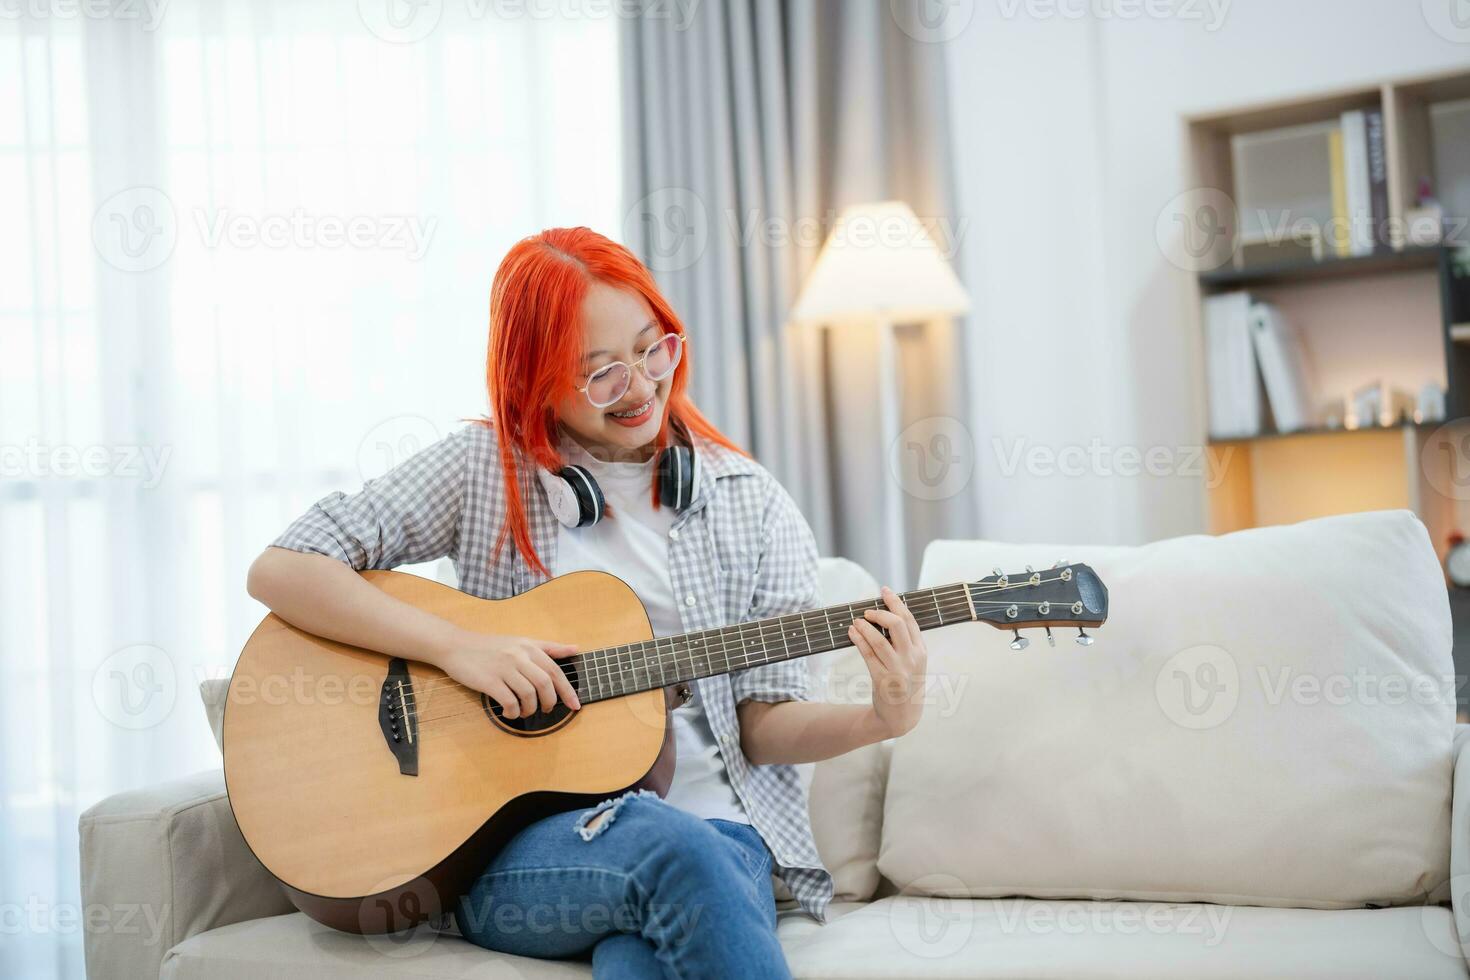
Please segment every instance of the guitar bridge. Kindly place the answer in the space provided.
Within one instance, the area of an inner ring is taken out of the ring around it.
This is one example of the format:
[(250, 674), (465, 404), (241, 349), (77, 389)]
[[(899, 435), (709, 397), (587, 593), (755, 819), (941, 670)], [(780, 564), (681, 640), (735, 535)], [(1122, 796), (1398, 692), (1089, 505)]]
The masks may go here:
[(378, 714), (380, 729), (390, 750), (398, 763), (401, 775), (418, 776), (418, 754), (419, 730), (412, 679), (404, 659), (394, 657), (389, 663), (388, 672), (381, 689)]

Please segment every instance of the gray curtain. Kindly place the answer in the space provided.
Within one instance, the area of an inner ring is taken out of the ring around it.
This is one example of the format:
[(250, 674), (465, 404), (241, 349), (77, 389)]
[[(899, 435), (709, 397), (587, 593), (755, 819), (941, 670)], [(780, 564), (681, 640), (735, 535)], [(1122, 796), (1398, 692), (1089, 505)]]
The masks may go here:
[[(905, 421), (940, 415), (964, 422), (961, 333), (952, 322), (913, 325), (900, 332), (901, 364), (878, 364), (876, 334), (858, 329), (790, 326), (788, 312), (839, 211), (852, 203), (904, 199), (940, 239), (957, 228), (953, 217), (943, 45), (916, 40), (916, 4), (884, 0), (689, 0), (646, 5), (643, 16), (625, 19), (622, 40), (626, 215), (623, 240), (648, 263), (690, 332), (696, 402), (727, 434), (754, 453), (790, 490), (813, 526), (822, 552), (856, 559), (897, 587), (912, 585), (923, 545), (936, 536), (971, 536), (976, 525), (972, 482), (936, 501), (904, 491), (888, 471), (874, 388), (886, 370), (902, 375)], [(881, 524), (885, 493), (902, 493), (908, 541), (905, 555), (887, 553)], [(939, 242), (955, 262), (955, 240)]]

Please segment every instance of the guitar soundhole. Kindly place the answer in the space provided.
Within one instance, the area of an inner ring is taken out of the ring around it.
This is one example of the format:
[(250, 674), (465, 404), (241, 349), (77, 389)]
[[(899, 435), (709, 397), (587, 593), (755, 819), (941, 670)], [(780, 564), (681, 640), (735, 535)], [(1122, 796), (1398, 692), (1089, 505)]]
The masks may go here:
[[(487, 695), (481, 694), (481, 707), (495, 725), (513, 734), (528, 736), (547, 734), (559, 728), (571, 719), (572, 711), (559, 701), (550, 712), (539, 711), (528, 716), (509, 718), (503, 716), (501, 707)], [(575, 663), (562, 660), (559, 664), (575, 690), (579, 681)]]

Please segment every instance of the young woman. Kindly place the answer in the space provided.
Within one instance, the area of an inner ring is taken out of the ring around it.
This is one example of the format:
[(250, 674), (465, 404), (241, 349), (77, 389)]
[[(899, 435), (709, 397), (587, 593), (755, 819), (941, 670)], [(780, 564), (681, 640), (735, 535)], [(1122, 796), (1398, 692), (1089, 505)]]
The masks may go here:
[[(810, 529), (785, 490), (702, 417), (687, 394), (690, 352), (681, 322), (658, 291), (649, 272), (628, 250), (585, 228), (550, 229), (516, 244), (501, 264), (492, 286), (487, 376), (492, 418), (464, 428), (351, 495), (330, 494), (299, 519), (251, 566), (248, 591), (287, 621), (318, 635), (431, 664), (498, 703), (508, 718), (580, 703), (556, 661), (576, 650), (544, 638), (469, 633), (382, 593), (355, 573), (450, 556), (466, 593), (493, 599), (518, 594), (553, 575), (595, 567), (628, 581), (645, 604), (656, 635), (676, 634), (796, 612), (818, 605), (817, 555)], [(833, 889), (818, 856), (794, 764), (817, 761), (908, 731), (917, 723), (925, 650), (915, 619), (891, 590), (883, 589), (886, 610), (871, 610), (848, 631), (875, 681), (872, 706), (808, 702), (802, 660), (699, 680), (692, 701), (673, 712), (678, 764), (667, 799), (636, 793), (530, 825), (499, 853), (455, 910), (462, 935), (486, 948), (535, 957), (590, 956), (598, 977), (776, 977), (789, 975), (775, 933), (773, 870), (807, 912), (821, 919)], [(584, 467), (606, 497), (606, 518), (587, 527), (559, 523), (546, 494), (569, 462)], [(702, 470), (683, 509), (659, 505), (658, 455), (678, 439), (690, 444)]]

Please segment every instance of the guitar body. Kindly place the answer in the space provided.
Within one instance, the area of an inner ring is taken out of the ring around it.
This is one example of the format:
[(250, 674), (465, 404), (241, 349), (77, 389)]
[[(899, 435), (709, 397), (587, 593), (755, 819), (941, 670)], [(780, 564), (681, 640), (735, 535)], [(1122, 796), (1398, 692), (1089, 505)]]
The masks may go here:
[[(270, 615), (250, 637), (232, 676), (223, 723), (224, 770), (230, 804), (247, 844), (305, 914), (334, 928), (361, 933), (395, 932), (453, 907), (498, 850), (519, 830), (542, 816), (586, 806), (636, 786), (666, 792), (675, 763), (666, 694), (658, 689), (589, 704), (565, 717), (540, 716), (546, 727), (521, 732), (488, 709), (488, 703), (435, 668), (322, 639)], [(570, 643), (586, 651), (648, 639), (653, 635), (643, 606), (629, 587), (615, 576), (589, 571), (560, 576), (515, 598), (485, 601), (414, 575), (372, 570), (363, 577), (395, 597), (478, 632), (517, 634)]]

